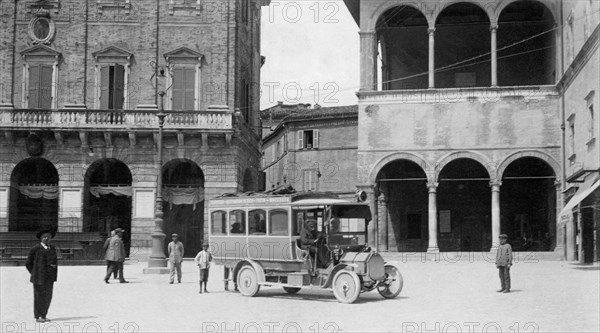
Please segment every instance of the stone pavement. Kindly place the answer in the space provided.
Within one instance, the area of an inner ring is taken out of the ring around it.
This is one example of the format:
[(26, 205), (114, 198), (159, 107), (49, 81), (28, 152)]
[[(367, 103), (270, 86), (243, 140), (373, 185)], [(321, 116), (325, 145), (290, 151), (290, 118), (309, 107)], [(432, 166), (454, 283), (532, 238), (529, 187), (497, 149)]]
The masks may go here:
[(600, 332), (600, 271), (598, 266), (581, 266), (559, 261), (520, 260), (512, 269), (513, 290), (509, 295), (494, 292), (499, 288), (497, 269), (485, 260), (408, 260), (399, 263), (404, 279), (404, 288), (399, 298), (385, 301), (377, 292), (363, 293), (355, 304), (339, 304), (331, 291), (304, 288), (298, 295), (288, 295), (279, 288), (262, 288), (257, 298), (244, 297), (237, 293), (222, 291), (222, 266), (212, 266), (208, 294), (198, 294), (198, 271), (190, 260), (183, 263), (183, 284), (168, 285), (168, 275), (143, 275), (144, 262), (127, 262), (125, 275), (130, 284), (120, 284), (114, 279), (108, 285), (103, 282), (104, 266), (60, 266), (53, 299), (48, 316), (53, 322), (42, 324), (35, 323), (32, 312), (33, 292), (25, 267), (0, 267), (0, 323), (2, 332), (94, 332), (98, 331), (115, 332), (231, 332), (235, 331), (254, 332), (373, 332), (392, 331), (401, 332)]

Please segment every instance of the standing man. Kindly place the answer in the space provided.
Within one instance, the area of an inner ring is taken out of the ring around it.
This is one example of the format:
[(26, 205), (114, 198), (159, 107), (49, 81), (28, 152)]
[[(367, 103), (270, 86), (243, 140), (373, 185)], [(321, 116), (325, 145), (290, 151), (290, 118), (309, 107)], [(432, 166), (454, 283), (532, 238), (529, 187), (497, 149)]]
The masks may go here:
[[(106, 253), (107, 250), (110, 243), (111, 238), (116, 235), (116, 234), (115, 230), (112, 230), (110, 235), (105, 241), (103, 248), (103, 252)], [(111, 264), (111, 263), (112, 262), (107, 260), (107, 273), (110, 268)], [(116, 269), (113, 273), (114, 277), (112, 278), (117, 279), (117, 272)]]
[(55, 231), (51, 230), (44, 230), (37, 233), (36, 237), (42, 241), (34, 246), (30, 249), (25, 265), (31, 275), (30, 280), (34, 288), (34, 316), (37, 322), (46, 322), (51, 320), (46, 318), (53, 294), (53, 285), (57, 278), (57, 255), (55, 247), (50, 244), (50, 239), (55, 236)]
[(123, 265), (125, 258), (125, 250), (122, 238), (124, 230), (120, 228), (115, 229), (115, 234), (110, 240), (106, 251), (105, 258), (109, 263), (109, 267), (106, 275), (104, 279), (105, 283), (109, 283), (110, 276), (114, 271), (118, 271), (120, 283), (129, 283), (124, 278), (123, 269)]
[(497, 292), (509, 293), (511, 288), (510, 269), (512, 265), (513, 260), (512, 249), (511, 245), (507, 243), (507, 235), (502, 233), (499, 237), (500, 244), (498, 247), (496, 259), (496, 265), (499, 271), (499, 275), (501, 283), (501, 289)]
[(172, 242), (168, 243), (168, 248), (169, 262), (171, 263), (170, 272), (170, 284), (174, 284), (175, 271), (177, 274), (178, 283), (181, 283), (181, 274), (182, 276), (181, 268), (184, 252), (184, 248), (183, 243), (179, 241), (179, 235), (173, 232), (172, 237)]

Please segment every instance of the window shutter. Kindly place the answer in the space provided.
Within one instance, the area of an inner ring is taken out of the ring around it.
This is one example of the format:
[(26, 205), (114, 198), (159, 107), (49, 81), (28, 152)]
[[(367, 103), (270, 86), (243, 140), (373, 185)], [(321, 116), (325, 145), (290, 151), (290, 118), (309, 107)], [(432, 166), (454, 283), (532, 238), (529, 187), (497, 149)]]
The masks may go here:
[(52, 106), (52, 79), (53, 69), (51, 65), (40, 65), (40, 84), (41, 90), (40, 88), (41, 93), (39, 99), (39, 108), (50, 109)]
[(287, 134), (286, 132), (283, 136), (283, 145), (284, 153), (287, 153), (288, 149), (288, 141)]
[(185, 78), (184, 81), (184, 102), (183, 100), (185, 110), (194, 110), (195, 98), (195, 79), (196, 73), (195, 69), (191, 68), (185, 68), (184, 71)]
[(173, 70), (172, 101), (172, 109), (176, 110), (184, 108), (183, 107), (184, 89), (185, 85), (184, 78), (185, 80), (184, 74), (184, 70), (181, 68), (176, 68)]
[(109, 98), (110, 66), (103, 66), (105, 67), (101, 67), (100, 75), (101, 79), (100, 94), (100, 109), (108, 109), (109, 107)]
[(319, 130), (313, 130), (313, 148), (318, 148), (319, 146)]
[(30, 65), (29, 68), (28, 96), (28, 104), (27, 104), (29, 108), (39, 108), (40, 82), (40, 69), (41, 65)]
[(115, 63), (114, 70), (114, 80), (112, 89), (113, 91), (113, 109), (119, 110), (123, 109), (124, 95), (124, 79), (125, 71), (124, 66)]
[(298, 147), (296, 148), (300, 149), (304, 148), (304, 131), (300, 130), (297, 132), (297, 136)]

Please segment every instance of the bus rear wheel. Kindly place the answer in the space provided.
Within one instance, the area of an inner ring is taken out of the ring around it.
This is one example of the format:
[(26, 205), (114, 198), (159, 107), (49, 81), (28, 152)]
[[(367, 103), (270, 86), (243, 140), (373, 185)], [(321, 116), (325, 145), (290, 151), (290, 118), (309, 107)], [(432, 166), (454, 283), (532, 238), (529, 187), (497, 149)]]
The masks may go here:
[(254, 269), (251, 266), (247, 265), (242, 267), (239, 272), (237, 277), (238, 289), (241, 294), (245, 296), (253, 297), (258, 293), (260, 289), (260, 285), (258, 284), (258, 280), (257, 275)]

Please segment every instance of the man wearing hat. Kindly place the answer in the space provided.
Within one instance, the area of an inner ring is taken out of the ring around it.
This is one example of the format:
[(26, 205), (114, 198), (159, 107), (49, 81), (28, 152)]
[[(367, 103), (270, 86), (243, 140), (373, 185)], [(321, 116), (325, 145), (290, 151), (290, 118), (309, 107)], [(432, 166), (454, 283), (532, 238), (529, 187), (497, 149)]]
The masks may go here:
[(170, 272), (170, 284), (174, 284), (175, 273), (176, 271), (177, 275), (178, 283), (181, 283), (181, 278), (182, 274), (181, 270), (181, 266), (183, 259), (184, 252), (184, 248), (183, 243), (179, 241), (179, 235), (173, 232), (172, 237), (172, 241), (168, 244), (168, 248), (169, 262), (171, 263)]
[(501, 288), (498, 292), (506, 293), (510, 292), (511, 285), (510, 274), (510, 268), (512, 265), (513, 260), (512, 249), (511, 245), (507, 243), (507, 234), (502, 234), (499, 236), (500, 244), (498, 247), (495, 263), (499, 271), (499, 275), (501, 283)]
[(124, 279), (123, 268), (123, 264), (126, 256), (125, 251), (124, 244), (122, 240), (124, 230), (118, 227), (115, 231), (115, 235), (111, 237), (105, 255), (105, 260), (107, 260), (109, 267), (106, 274), (104, 279), (105, 283), (109, 283), (109, 279), (111, 275), (114, 271), (118, 271), (120, 283), (129, 283)]
[(55, 236), (55, 231), (49, 229), (38, 232), (36, 236), (41, 242), (30, 249), (25, 265), (31, 275), (30, 282), (33, 283), (34, 291), (34, 316), (37, 322), (43, 322), (50, 321), (46, 317), (51, 301), (53, 293), (53, 285), (57, 278), (57, 255), (55, 247), (50, 244), (50, 239)]

